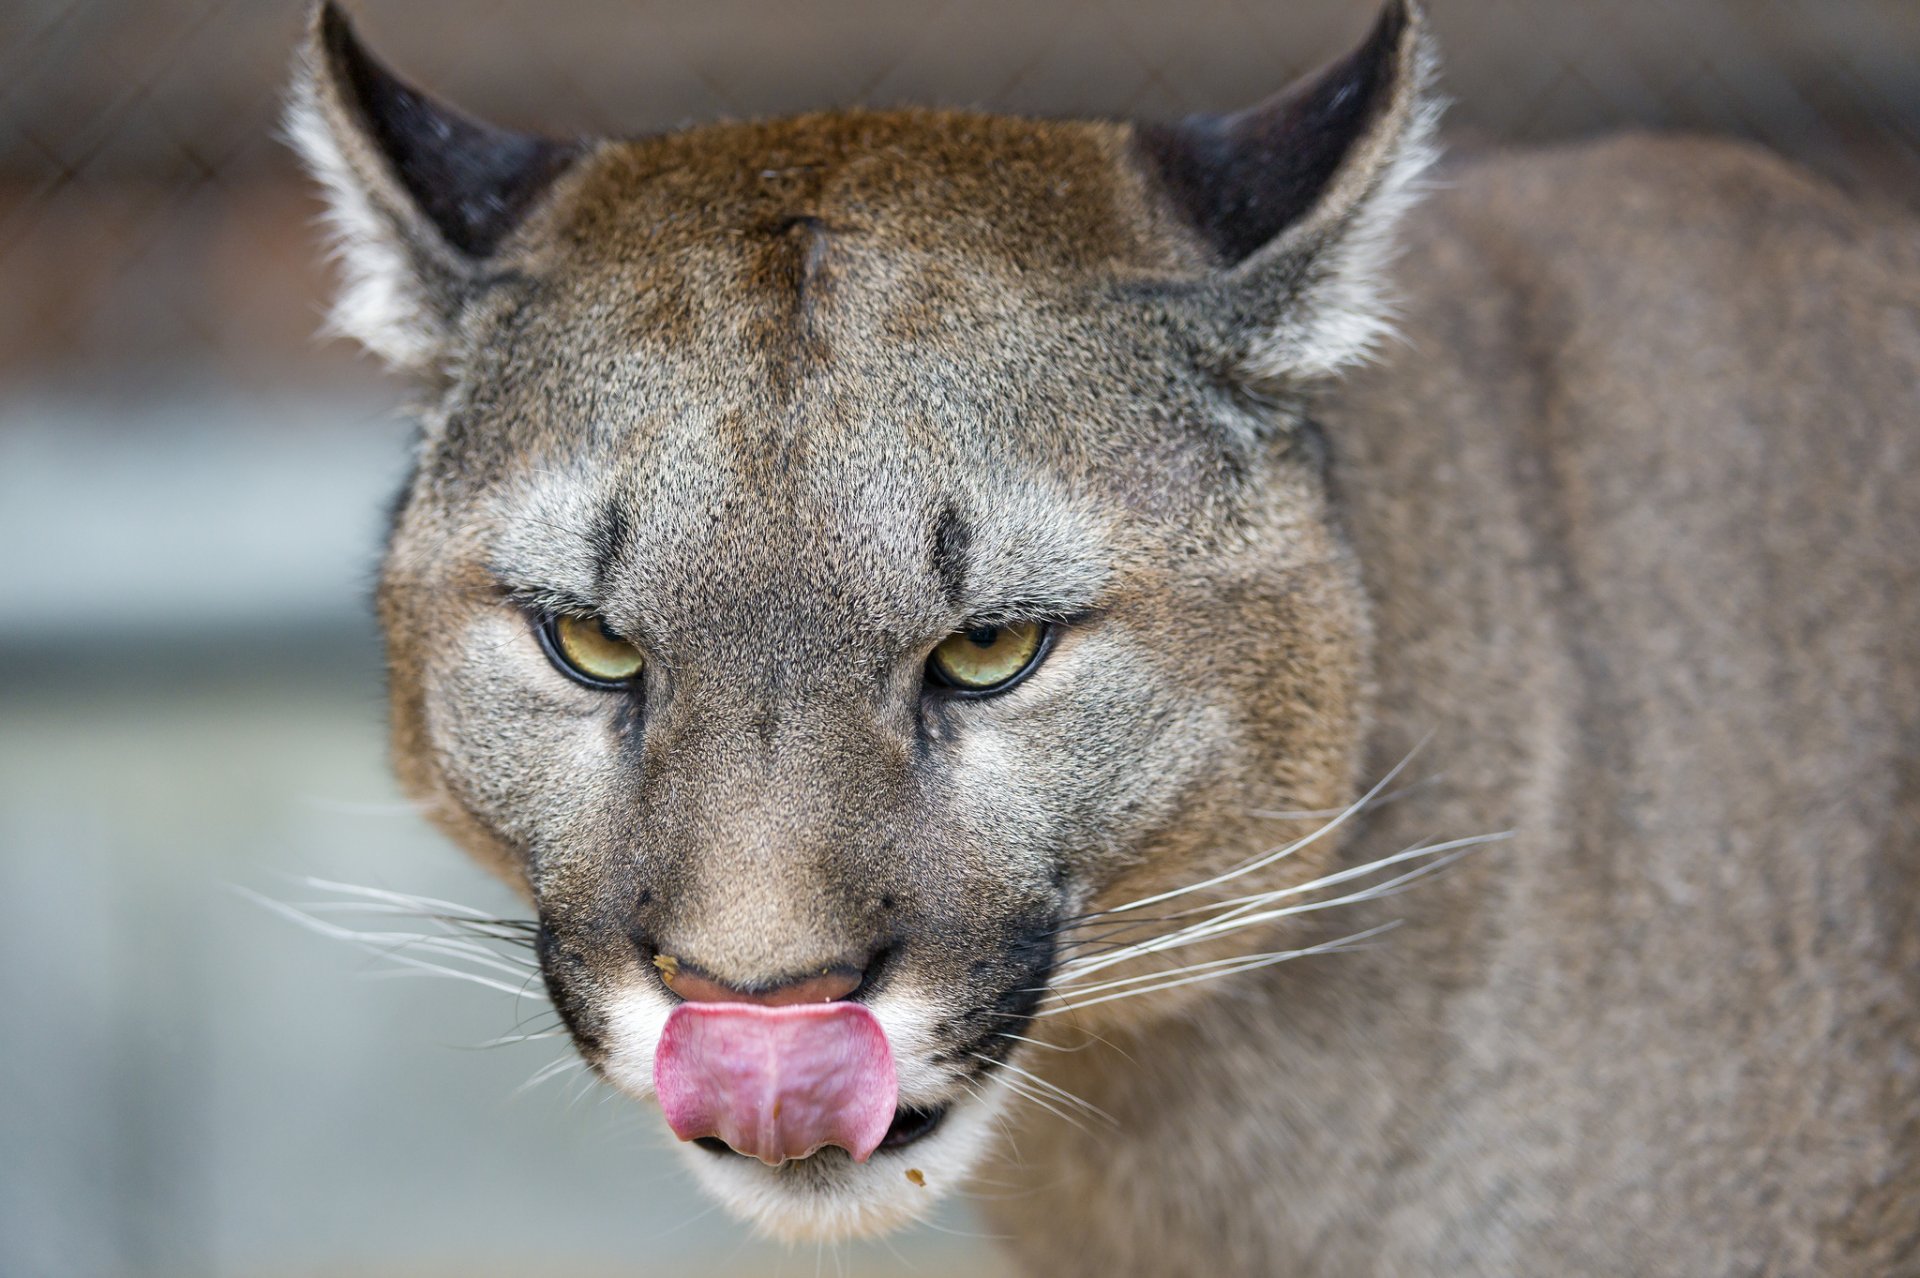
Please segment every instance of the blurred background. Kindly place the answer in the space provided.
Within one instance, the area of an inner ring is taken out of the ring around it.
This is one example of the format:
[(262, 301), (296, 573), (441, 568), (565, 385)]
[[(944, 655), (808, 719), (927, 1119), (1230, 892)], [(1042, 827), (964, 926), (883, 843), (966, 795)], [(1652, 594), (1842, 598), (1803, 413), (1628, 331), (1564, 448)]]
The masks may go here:
[[(380, 664), (365, 602), (383, 514), (409, 445), (402, 391), (353, 350), (314, 339), (326, 283), (311, 227), (317, 204), (273, 135), (284, 74), (303, 16), (298, 0), (2, 0), (0, 11), (0, 948), (0, 1275), (997, 1273), (966, 1203), (893, 1244), (817, 1255), (750, 1242), (676, 1174), (656, 1116), (586, 1083), (557, 1039), (480, 1046), (550, 1024), (538, 996), (394, 971), (393, 961), (302, 930), (241, 891), (297, 902), (327, 897), (308, 876), (453, 899), (491, 912), (516, 907), (401, 804), (385, 772)], [(502, 122), (556, 131), (631, 132), (828, 105), (933, 103), (1038, 113), (1169, 116), (1251, 102), (1357, 41), (1370, 19), (1370, 0), (657, 0), (357, 0), (352, 7), (368, 42), (417, 83)], [(1444, 48), (1456, 141), (1534, 145), (1624, 128), (1697, 129), (1747, 137), (1804, 161), (1868, 201), (1920, 205), (1920, 5), (1910, 0), (1431, 0)]]

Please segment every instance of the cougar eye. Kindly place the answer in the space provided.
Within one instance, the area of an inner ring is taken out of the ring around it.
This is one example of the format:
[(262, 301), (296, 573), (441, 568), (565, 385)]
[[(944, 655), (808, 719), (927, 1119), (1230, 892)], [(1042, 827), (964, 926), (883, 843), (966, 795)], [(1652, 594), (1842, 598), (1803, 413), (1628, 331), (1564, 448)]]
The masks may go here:
[(1003, 691), (1018, 682), (1040, 663), (1052, 634), (1052, 627), (1038, 622), (1019, 622), (996, 626), (973, 627), (951, 635), (934, 649), (927, 662), (930, 678), (964, 695), (983, 695)]
[(603, 620), (597, 617), (582, 618), (562, 615), (549, 618), (538, 630), (549, 657), (561, 671), (580, 682), (594, 687), (613, 688), (627, 684), (641, 674), (645, 659), (636, 647), (608, 630)]

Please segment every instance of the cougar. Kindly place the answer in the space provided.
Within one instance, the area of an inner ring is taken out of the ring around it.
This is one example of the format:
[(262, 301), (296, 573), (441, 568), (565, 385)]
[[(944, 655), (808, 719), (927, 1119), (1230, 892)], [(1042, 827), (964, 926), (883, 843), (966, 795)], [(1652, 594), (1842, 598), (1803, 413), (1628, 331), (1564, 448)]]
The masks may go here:
[(1436, 160), (1435, 55), (1419, 8), (1393, 0), (1356, 50), (1259, 106), (1172, 123), (1036, 120), (934, 110), (846, 111), (609, 140), (525, 136), (463, 116), (397, 79), (323, 6), (301, 56), (290, 129), (329, 201), (342, 278), (333, 323), (414, 380), (422, 431), (378, 584), (398, 776), (442, 829), (526, 898), (538, 972), (582, 1059), (614, 1089), (657, 1102), (694, 1178), (768, 1233), (829, 1239), (900, 1227), (980, 1176), (987, 1218), (1029, 1274), (1920, 1274), (1920, 243), (1912, 226), (1741, 143), (1644, 137)]

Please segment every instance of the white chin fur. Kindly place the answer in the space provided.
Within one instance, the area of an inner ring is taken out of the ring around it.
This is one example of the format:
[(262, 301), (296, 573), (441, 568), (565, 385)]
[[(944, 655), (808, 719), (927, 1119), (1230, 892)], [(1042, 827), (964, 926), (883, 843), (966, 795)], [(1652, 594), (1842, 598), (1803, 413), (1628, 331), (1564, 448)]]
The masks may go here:
[(969, 1097), (955, 1104), (933, 1133), (902, 1149), (877, 1151), (862, 1165), (835, 1148), (774, 1168), (749, 1158), (711, 1152), (688, 1144), (682, 1147), (696, 1178), (711, 1195), (766, 1236), (787, 1241), (838, 1240), (874, 1236), (892, 1231), (924, 1217), (938, 1200), (960, 1187), (989, 1151), (992, 1117), (1002, 1103), (1003, 1089), (990, 1084), (979, 1099)]
[[(1005, 1105), (1006, 1089), (991, 1077), (957, 1099), (935, 1131), (903, 1149), (876, 1151), (863, 1165), (836, 1148), (775, 1168), (745, 1157), (710, 1152), (688, 1142), (680, 1145), (698, 1182), (724, 1206), (768, 1236), (784, 1240), (836, 1240), (881, 1235), (924, 1217), (938, 1200), (957, 1189), (990, 1151), (993, 1118)], [(653, 1097), (652, 1061), (671, 1003), (661, 994), (642, 987), (623, 992), (608, 1010), (605, 1076), (620, 1090), (639, 1099)], [(946, 1101), (952, 1077), (925, 1063), (932, 1049), (926, 1035), (932, 1012), (908, 999), (888, 998), (872, 1006), (894, 1054), (903, 1103), (931, 1105)]]

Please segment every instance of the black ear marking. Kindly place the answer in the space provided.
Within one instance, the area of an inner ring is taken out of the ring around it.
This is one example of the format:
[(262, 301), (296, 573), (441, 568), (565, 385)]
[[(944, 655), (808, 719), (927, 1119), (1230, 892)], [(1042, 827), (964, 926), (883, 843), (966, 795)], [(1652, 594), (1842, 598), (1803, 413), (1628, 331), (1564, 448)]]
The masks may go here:
[(494, 250), (580, 150), (578, 145), (495, 128), (437, 102), (400, 80), (363, 47), (338, 4), (325, 0), (315, 21), (326, 74), (337, 87), (342, 103), (387, 162), (402, 188), (451, 248), (473, 259), (483, 258)]
[(1176, 124), (1136, 125), (1136, 143), (1179, 212), (1214, 247), (1228, 265), (1240, 263), (1306, 214), (1329, 186), (1351, 152), (1367, 137), (1411, 73), (1409, 30), (1416, 19), (1405, 0), (1390, 0), (1363, 45), (1319, 73), (1252, 107), (1234, 114), (1193, 116)]

